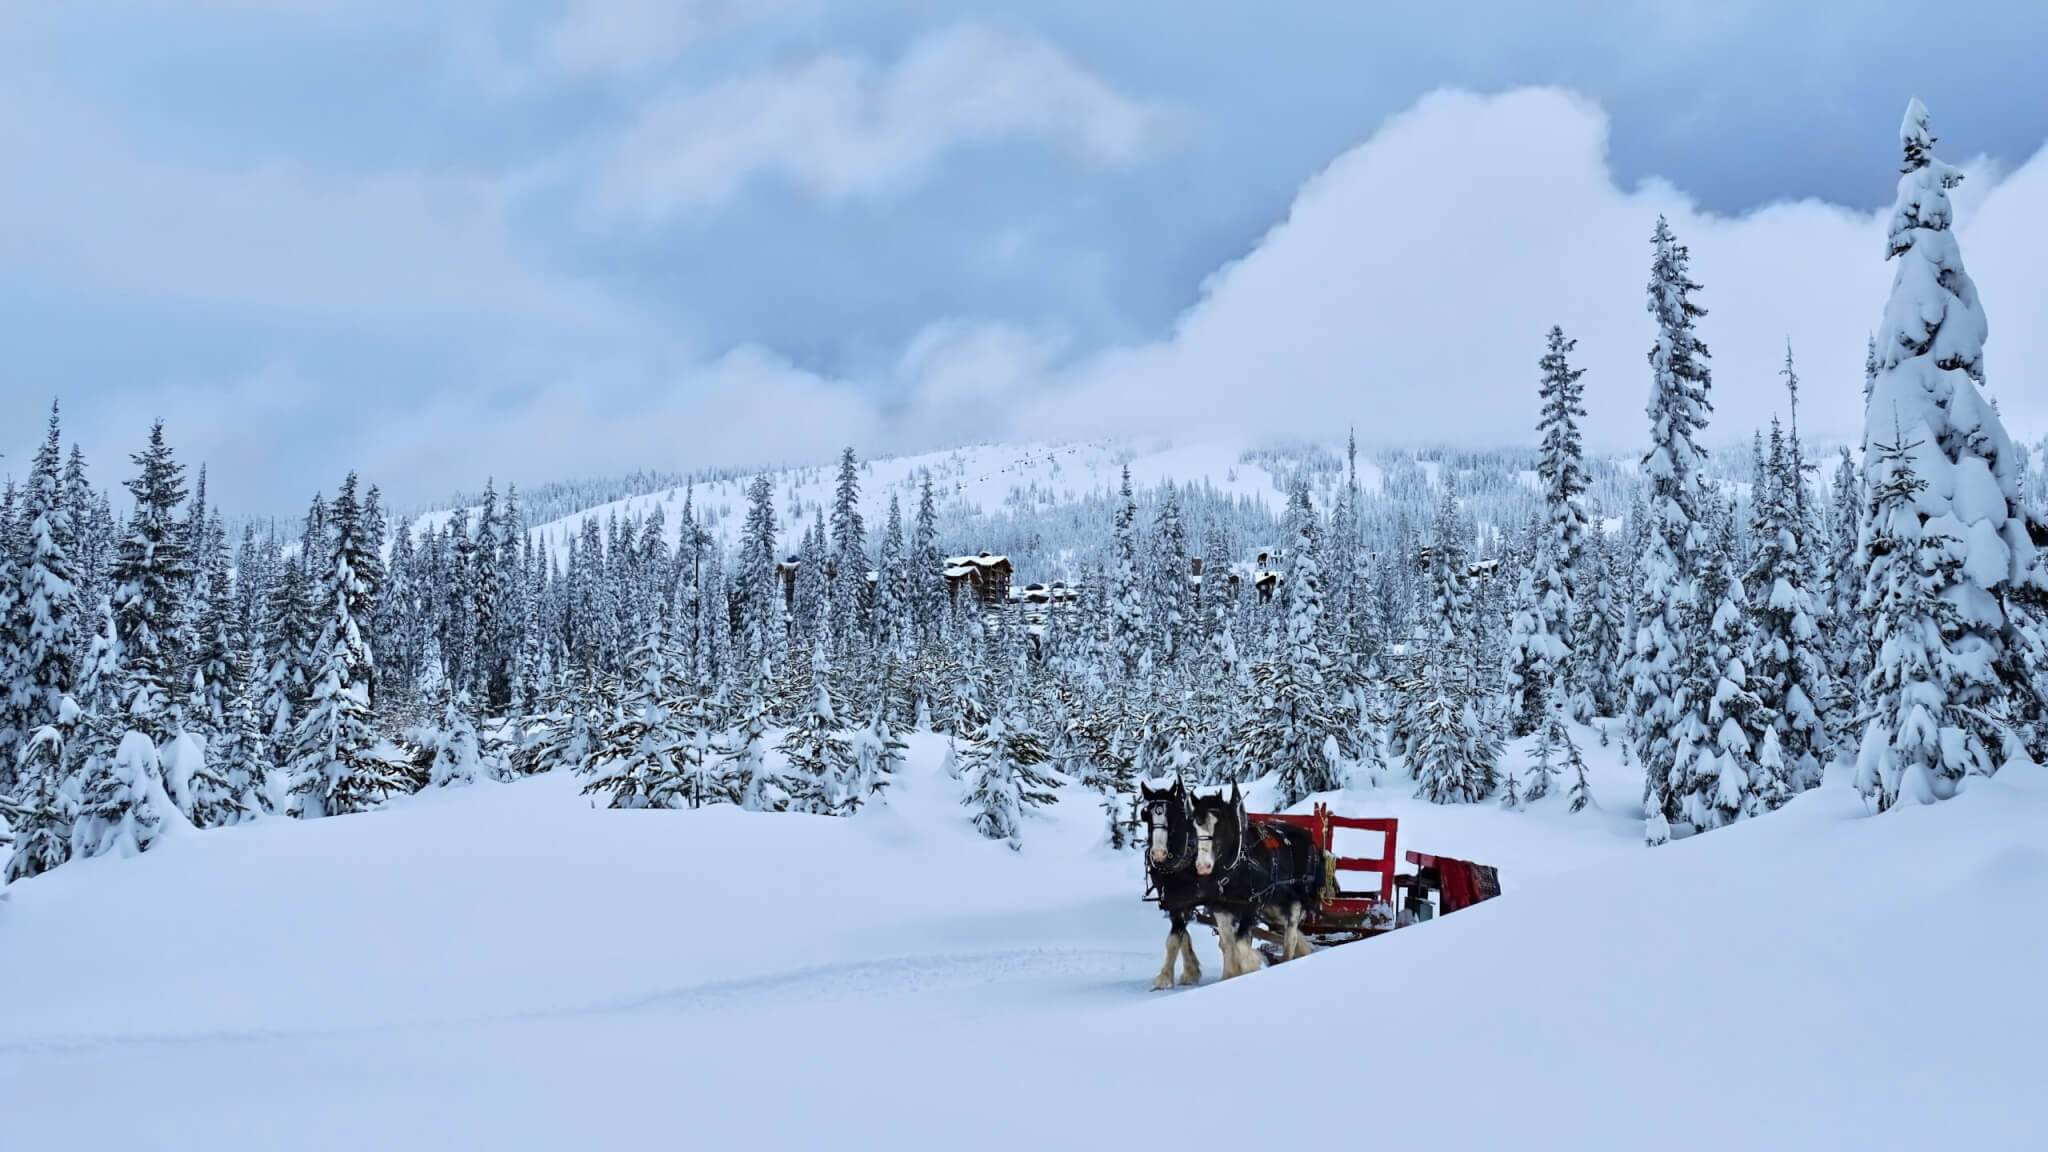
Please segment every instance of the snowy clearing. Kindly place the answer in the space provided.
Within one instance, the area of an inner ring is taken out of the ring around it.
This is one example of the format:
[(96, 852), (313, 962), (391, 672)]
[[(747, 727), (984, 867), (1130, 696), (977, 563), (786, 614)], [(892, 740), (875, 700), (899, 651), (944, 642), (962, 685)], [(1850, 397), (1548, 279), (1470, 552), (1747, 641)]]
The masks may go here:
[[(1165, 922), (1140, 899), (1139, 859), (1100, 847), (1098, 809), (1080, 792), (1030, 824), (1021, 853), (974, 836), (929, 733), (914, 737), (910, 775), (889, 804), (847, 819), (738, 812), (591, 810), (566, 775), (428, 793), (369, 815), (310, 822), (277, 820), (178, 838), (139, 858), (84, 860), (11, 888), (0, 919), (0, 1091), (18, 1147), (60, 1146), (88, 1124), (98, 1138), (191, 1149), (691, 1146), (695, 1147), (1135, 1147), (1163, 1124), (1199, 1132), (1201, 1102), (1162, 1089), (1228, 1074), (1253, 1100), (1299, 1100), (1300, 1116), (1401, 1148), (2017, 1147), (2031, 1128), (2048, 994), (2031, 969), (2048, 936), (2030, 910), (2048, 906), (2048, 784), (2036, 770), (1975, 782), (1957, 802), (1872, 820), (1839, 780), (1762, 819), (1651, 851), (1639, 846), (1632, 779), (1586, 731), (1601, 809), (1572, 817), (1554, 796), (1521, 813), (1409, 801), (1405, 783), (1331, 798), (1340, 812), (1400, 816), (1402, 847), (1469, 856), (1501, 867), (1504, 896), (1453, 916), (1217, 986), (1214, 937), (1199, 931), (1204, 987), (1152, 994)], [(1938, 1078), (1901, 1093), (1898, 1070), (1924, 1067)]]

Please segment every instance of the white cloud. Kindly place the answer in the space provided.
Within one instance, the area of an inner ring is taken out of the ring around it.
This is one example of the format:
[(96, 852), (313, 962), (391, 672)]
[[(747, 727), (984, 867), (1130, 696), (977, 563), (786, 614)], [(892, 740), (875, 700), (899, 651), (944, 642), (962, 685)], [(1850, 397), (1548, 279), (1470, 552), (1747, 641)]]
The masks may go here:
[(211, 167), (160, 160), (132, 141), (113, 118), (69, 92), (24, 56), (18, 69), (0, 52), (0, 150), (14, 170), (34, 178), (0, 180), (0, 253), (14, 268), (28, 268), (84, 288), (276, 315), (413, 326), (446, 318), (514, 317), (526, 325), (573, 326), (605, 321), (608, 308), (592, 293), (544, 274), (518, 249), (509, 218), (506, 185), (498, 179), (452, 171), (335, 172), (281, 160), (240, 167)]
[[(822, 379), (758, 348), (739, 348), (700, 368), (670, 373), (649, 372), (637, 386), (623, 383), (633, 366), (620, 363), (596, 365), (588, 373), (564, 373), (514, 406), (485, 393), (444, 394), (399, 426), (376, 429), (364, 444), (364, 475), (403, 478), (402, 496), (416, 501), (478, 486), (487, 475), (523, 484), (593, 475), (616, 475), (638, 468), (702, 468), (823, 460), (846, 444), (888, 443), (888, 430), (871, 397), (841, 382)], [(467, 431), (451, 439), (451, 427)]]
[(790, 5), (794, 0), (570, 0), (564, 13), (546, 37), (542, 53), (555, 73), (572, 78), (607, 75), (635, 75), (666, 62), (693, 45), (749, 21), (758, 21)]
[[(1303, 186), (1288, 215), (1243, 259), (1219, 271), (1168, 340), (1101, 354), (1046, 380), (1041, 403), (1015, 417), (1022, 431), (1081, 434), (1130, 429), (1181, 435), (1329, 435), (1348, 424), (1376, 443), (1532, 443), (1542, 334), (1555, 322), (1580, 341), (1575, 361), (1585, 368), (1591, 444), (1630, 451), (1646, 436), (1647, 352), (1654, 330), (1643, 303), (1653, 219), (1664, 212), (1691, 251), (1714, 373), (1712, 438), (1734, 443), (1784, 408), (1779, 371), (1787, 338), (1795, 343), (1802, 375), (1802, 430), (1819, 437), (1853, 438), (1859, 430), (1864, 343), (1891, 285), (1880, 216), (1814, 202), (1775, 205), (1735, 219), (1702, 213), (1668, 185), (1618, 189), (1606, 162), (1606, 119), (1597, 107), (1557, 90), (1524, 90), (1490, 97), (1448, 92), (1429, 96)], [(2016, 430), (2048, 430), (2048, 335), (2030, 319), (2048, 313), (2048, 231), (2038, 207), (2048, 201), (2048, 150), (1990, 190), (1974, 189), (1978, 207), (1961, 224), (1962, 249), (1990, 314), (1989, 389)], [(1875, 189), (1888, 187), (1892, 173), (1872, 172)]]
[(1135, 164), (1170, 141), (1180, 122), (1172, 112), (1118, 94), (1053, 46), (1031, 35), (966, 23), (923, 36), (890, 68), (848, 55), (824, 55), (797, 67), (744, 76), (699, 93), (675, 96), (650, 106), (622, 137), (602, 178), (599, 209), (651, 221), (729, 201), (756, 175), (776, 174), (826, 199), (874, 196), (916, 185), (948, 149), (1006, 138), (1028, 138), (1058, 145), (1084, 163), (1107, 168)]
[[(1065, 361), (1060, 338), (991, 321), (937, 321), (913, 341), (893, 368), (891, 386), (819, 378), (762, 349), (740, 348), (711, 364), (593, 363), (512, 406), (485, 395), (446, 399), (370, 442), (366, 475), (404, 478), (404, 491), (424, 497), (512, 468), (521, 481), (631, 469), (819, 461), (847, 442), (869, 455), (982, 439), (1139, 433), (1189, 438), (1340, 437), (1348, 424), (1369, 444), (1534, 444), (1537, 361), (1552, 322), (1579, 339), (1576, 362), (1585, 368), (1592, 448), (1633, 453), (1645, 438), (1651, 320), (1643, 304), (1652, 223), (1664, 212), (1692, 252), (1715, 376), (1710, 440), (1737, 443), (1784, 408), (1779, 370), (1787, 337), (1796, 342), (1802, 374), (1802, 428), (1812, 437), (1853, 438), (1859, 429), (1865, 339), (1891, 285), (1879, 215), (1813, 202), (1780, 204), (1734, 219), (1702, 213), (1668, 185), (1617, 189), (1605, 161), (1605, 116), (1566, 92), (1530, 90), (1489, 97), (1447, 92), (1427, 98), (1305, 184), (1288, 214), (1247, 256), (1212, 275), (1201, 299), (1163, 340)], [(2037, 207), (2048, 202), (2048, 150), (1999, 182), (1982, 172), (1961, 242), (1990, 314), (1989, 384), (2016, 432), (2048, 432), (2048, 330), (2028, 322), (2048, 309), (2048, 236)], [(447, 427), (479, 429), (450, 443)]]

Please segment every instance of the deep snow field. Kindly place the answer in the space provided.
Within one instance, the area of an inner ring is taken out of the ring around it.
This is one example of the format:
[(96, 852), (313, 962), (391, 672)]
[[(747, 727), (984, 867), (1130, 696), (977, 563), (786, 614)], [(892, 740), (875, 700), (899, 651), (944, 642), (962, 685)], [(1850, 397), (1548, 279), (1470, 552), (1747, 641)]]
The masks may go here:
[(1771, 816), (1654, 850), (1640, 847), (1635, 777), (1582, 729), (1601, 808), (1572, 816), (1556, 794), (1521, 812), (1420, 804), (1401, 780), (1330, 799), (1341, 813), (1401, 817), (1400, 845), (1498, 865), (1505, 895), (1474, 909), (1223, 984), (1210, 933), (1198, 928), (1204, 985), (1154, 994), (1165, 920), (1141, 900), (1140, 857), (1103, 848), (1101, 810), (1082, 791), (1028, 824), (1021, 853), (974, 836), (930, 734), (913, 737), (911, 769), (887, 801), (848, 819), (741, 813), (594, 811), (567, 776), (428, 793), (372, 814), (304, 823), (275, 820), (177, 838), (139, 858), (84, 860), (10, 888), (0, 907), (0, 1143), (6, 1149), (1141, 1148), (1205, 1146), (1430, 1149), (2041, 1148), (2048, 1055), (2048, 773), (2018, 767), (1946, 804), (1874, 817), (1837, 781)]

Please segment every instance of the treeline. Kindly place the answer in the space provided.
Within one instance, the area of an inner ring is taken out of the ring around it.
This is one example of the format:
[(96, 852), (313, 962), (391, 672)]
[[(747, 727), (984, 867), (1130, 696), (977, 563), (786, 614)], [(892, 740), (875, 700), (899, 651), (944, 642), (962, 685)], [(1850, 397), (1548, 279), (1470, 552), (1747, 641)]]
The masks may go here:
[[(1203, 484), (1167, 485), (1061, 502), (1022, 488), (1002, 510), (947, 509), (928, 470), (908, 508), (892, 494), (880, 525), (864, 521), (859, 461), (845, 451), (828, 505), (777, 509), (772, 477), (752, 478), (735, 540), (689, 488), (678, 515), (585, 517), (566, 541), (542, 540), (512, 490), (416, 526), (389, 520), (353, 475), (311, 503), (296, 533), (226, 532), (199, 473), (190, 490), (159, 424), (133, 462), (125, 523), (62, 444), (55, 409), (25, 484), (0, 495), (0, 805), (12, 879), (79, 857), (144, 850), (167, 833), (273, 816), (313, 818), (359, 811), (423, 788), (559, 770), (584, 774), (586, 793), (610, 805), (852, 813), (889, 787), (911, 732), (939, 733), (968, 818), (988, 837), (1019, 842), (1027, 811), (1074, 782), (1100, 795), (1109, 840), (1120, 844), (1135, 779), (1174, 772), (1200, 783), (1268, 779), (1283, 805), (1333, 789), (1396, 783), (1437, 802), (1591, 803), (1578, 734), (1607, 717), (1644, 773), (1645, 836), (1652, 844), (1776, 809), (1838, 766), (1879, 808), (1952, 795), (1965, 777), (2048, 754), (2048, 587), (2028, 506), (2048, 478), (2007, 435), (1983, 392), (1983, 315), (1948, 226), (1947, 191), (1961, 176), (1935, 158), (1916, 103), (1889, 246), (1900, 272), (1868, 357), (1864, 449), (1814, 460), (1797, 431), (1799, 381), (1789, 348), (1783, 368), (1789, 421), (1758, 431), (1736, 474), (1702, 448), (1712, 380), (1688, 251), (1661, 219), (1651, 239), (1650, 444), (1637, 469), (1587, 460), (1578, 430), (1585, 413), (1573, 339), (1553, 328), (1533, 361), (1535, 451), (1384, 458), (1362, 479), (1357, 455), (1296, 448), (1247, 456), (1287, 485), (1281, 512)], [(948, 555), (989, 548), (991, 534), (1078, 578), (1072, 604), (988, 601), (942, 577)]]

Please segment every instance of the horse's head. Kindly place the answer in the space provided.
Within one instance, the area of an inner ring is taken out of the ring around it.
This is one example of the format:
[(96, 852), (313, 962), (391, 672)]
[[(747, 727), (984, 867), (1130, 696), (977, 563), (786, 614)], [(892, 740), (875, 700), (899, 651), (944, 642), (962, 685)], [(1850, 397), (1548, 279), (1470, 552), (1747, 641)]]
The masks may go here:
[(1239, 860), (1244, 837), (1245, 814), (1241, 796), (1234, 784), (1230, 793), (1199, 797), (1193, 801), (1193, 821), (1196, 840), (1196, 872), (1203, 876), (1229, 871)]
[(1148, 857), (1154, 865), (1165, 865), (1176, 852), (1177, 846), (1185, 843), (1190, 811), (1187, 792), (1182, 781), (1177, 777), (1170, 788), (1156, 790), (1141, 782), (1141, 797), (1148, 829)]

